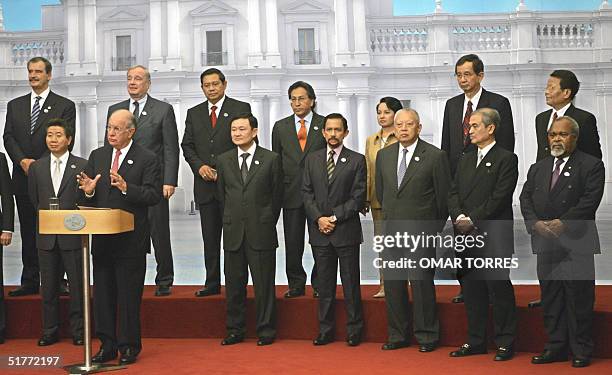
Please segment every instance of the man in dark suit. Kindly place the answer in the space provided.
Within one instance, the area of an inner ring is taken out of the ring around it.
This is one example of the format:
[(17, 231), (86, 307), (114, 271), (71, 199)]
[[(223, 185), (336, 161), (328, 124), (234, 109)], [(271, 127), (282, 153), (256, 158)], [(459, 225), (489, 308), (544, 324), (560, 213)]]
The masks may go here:
[[(548, 131), (554, 119), (563, 116), (568, 116), (574, 119), (578, 124), (580, 128), (580, 136), (577, 142), (577, 149), (602, 160), (602, 155), (595, 115), (576, 107), (571, 103), (579, 90), (580, 84), (574, 73), (568, 70), (555, 70), (551, 74), (548, 80), (545, 93), (546, 103), (553, 108), (536, 115), (536, 133), (538, 146), (536, 162), (550, 156), (550, 150), (548, 142)], [(541, 300), (529, 302), (528, 307), (541, 307)]]
[(31, 164), (48, 152), (45, 140), (46, 136), (44, 124), (51, 118), (61, 118), (70, 126), (74, 128), (76, 115), (75, 104), (71, 101), (50, 91), (49, 82), (52, 77), (52, 64), (43, 57), (34, 57), (27, 63), (29, 83), (32, 89), (31, 93), (12, 100), (7, 104), (7, 112), (4, 133), (4, 145), (14, 165), (12, 179), (20, 225), (20, 232), (22, 243), (22, 255), (23, 269), (21, 279), (21, 287), (9, 292), (9, 296), (21, 296), (38, 293), (40, 280), (38, 258), (36, 246), (36, 212), (28, 195), (28, 171)]
[[(514, 290), (509, 277), (509, 268), (498, 269), (486, 268), (479, 268), (466, 262), (466, 258), (477, 259), (510, 259), (514, 251), (512, 198), (518, 179), (518, 159), (516, 155), (502, 148), (497, 144), (495, 135), (497, 127), (501, 120), (499, 114), (495, 109), (482, 108), (473, 112), (470, 118), (470, 141), (477, 146), (477, 151), (466, 154), (459, 162), (450, 192), (448, 205), (450, 216), (454, 223), (456, 237), (480, 235), (484, 237), (484, 246), (472, 246), (457, 251), (462, 261), (464, 279), (463, 288), (468, 325), (468, 342), (457, 350), (450, 353), (451, 358), (487, 353), (487, 329), (489, 302), (493, 305), (494, 332), (497, 351), (494, 359), (499, 362), (513, 358), (517, 321)], [(489, 301), (489, 294), (494, 294), (493, 300)]]
[(603, 196), (605, 181), (605, 170), (602, 161), (577, 149), (578, 141), (581, 135), (581, 126), (571, 117), (563, 116), (556, 119), (548, 131), (551, 156), (538, 161), (530, 167), (520, 198), (521, 208), (527, 230), (531, 235), (532, 248), (537, 255), (537, 271), (541, 289), (542, 305), (544, 312), (544, 325), (548, 335), (548, 341), (542, 353), (532, 358), (532, 363), (541, 364), (567, 360), (569, 350), (573, 355), (572, 367), (585, 367), (589, 365), (593, 350), (592, 327), (595, 292), (595, 281), (594, 254), (600, 253), (600, 244), (595, 219), (597, 209)]
[(169, 219), (169, 200), (174, 194), (178, 179), (179, 157), (178, 132), (173, 107), (169, 104), (151, 97), (148, 93), (151, 84), (150, 73), (145, 67), (138, 65), (128, 69), (127, 75), (129, 99), (113, 105), (108, 109), (107, 120), (113, 112), (119, 109), (126, 109), (133, 113), (138, 122), (138, 130), (134, 136), (134, 142), (155, 153), (162, 167), (163, 197), (159, 204), (149, 207), (149, 221), (151, 225), (151, 234), (157, 265), (157, 273), (155, 279), (156, 287), (155, 296), (165, 296), (170, 295), (174, 277), (173, 261), (171, 247)]
[[(286, 271), (288, 282), (288, 289), (285, 294), (285, 298), (291, 298), (305, 295), (306, 276), (302, 263), (302, 259), (304, 251), (306, 215), (301, 192), (305, 158), (310, 154), (325, 147), (326, 142), (322, 134), (324, 117), (314, 112), (316, 105), (316, 97), (314, 89), (307, 82), (297, 81), (289, 87), (288, 94), (293, 114), (276, 122), (272, 132), (272, 150), (281, 156), (284, 176), (283, 218), (286, 258)], [(311, 275), (311, 283), (317, 298), (317, 269), (316, 260)]]
[[(418, 113), (412, 109), (402, 109), (395, 114), (395, 135), (399, 142), (379, 151), (376, 162), (376, 195), (382, 205), (385, 233), (394, 236), (398, 233), (406, 233), (410, 235), (435, 234), (442, 230), (448, 216), (447, 203), (447, 195), (451, 180), (448, 160), (444, 152), (419, 138), (421, 127)], [(409, 346), (411, 335), (408, 331), (409, 302), (405, 283), (409, 278), (413, 299), (413, 324), (414, 334), (420, 346), (418, 351), (429, 352), (435, 349), (439, 340), (439, 321), (437, 315), (434, 281), (435, 269), (417, 267), (399, 275), (383, 268), (389, 337), (382, 350), (391, 350)], [(435, 257), (435, 247), (422, 246), (412, 250), (412, 255), (418, 258), (427, 257)]]
[[(41, 276), (43, 333), (38, 342), (38, 346), (47, 346), (59, 342), (59, 314), (60, 281), (65, 269), (70, 285), (70, 324), (74, 345), (83, 345), (82, 271), (81, 235), (47, 235), (39, 234), (37, 229), (36, 245), (37, 244)], [(77, 175), (84, 170), (88, 161), (72, 154), (67, 150), (73, 139), (73, 130), (63, 119), (51, 119), (46, 128), (46, 142), (50, 153), (35, 161), (30, 167), (28, 175), (28, 187), (30, 199), (36, 210), (50, 210), (50, 198), (59, 198), (59, 209), (76, 209), (79, 196), (76, 181)]]
[[(455, 75), (458, 83), (463, 93), (447, 100), (444, 112), (441, 145), (441, 149), (446, 152), (450, 163), (451, 177), (455, 176), (458, 162), (465, 153), (475, 150), (475, 146), (470, 142), (469, 127), (469, 121), (472, 111), (481, 108), (491, 108), (497, 110), (501, 119), (496, 130), (496, 141), (499, 146), (509, 151), (514, 152), (515, 139), (512, 112), (509, 100), (503, 96), (486, 90), (480, 85), (484, 77), (484, 65), (481, 59), (475, 54), (469, 54), (461, 57), (455, 65)], [(451, 299), (453, 303), (463, 303), (463, 292)], [(461, 272), (459, 269), (457, 278), (461, 284)]]
[(3, 272), (3, 246), (9, 246), (12, 240), (12, 233), (14, 229), (14, 206), (12, 188), (10, 182), (10, 177), (7, 160), (4, 154), (0, 152), (0, 194), (1, 208), (0, 215), (2, 226), (0, 236), (0, 344), (3, 344), (5, 340), (6, 320), (6, 316), (4, 297)]
[(200, 77), (202, 90), (208, 100), (188, 110), (185, 123), (185, 131), (181, 145), (184, 156), (194, 174), (194, 198), (199, 207), (204, 248), (204, 255), (206, 271), (205, 287), (194, 294), (198, 297), (220, 294), (220, 256), (222, 223), (222, 213), (217, 191), (217, 156), (235, 147), (230, 137), (230, 125), (233, 118), (239, 113), (250, 113), (250, 105), (246, 103), (225, 96), (227, 82), (223, 73), (219, 69), (211, 68), (203, 72)]
[(328, 147), (311, 153), (306, 159), (302, 190), (304, 198), (304, 206), (308, 219), (309, 241), (313, 249), (318, 269), (319, 310), (319, 333), (317, 338), (313, 341), (314, 345), (324, 345), (334, 341), (336, 282), (339, 262), (347, 316), (347, 345), (352, 346), (360, 345), (363, 326), (363, 317), (360, 288), (359, 248), (363, 238), (359, 214), (365, 206), (366, 188), (366, 165), (364, 156), (343, 146), (343, 139), (349, 134), (347, 121), (341, 114), (335, 113), (325, 117), (323, 133)]
[(148, 208), (159, 203), (162, 198), (162, 186), (161, 171), (157, 155), (132, 141), (136, 128), (136, 121), (132, 113), (123, 108), (114, 112), (108, 120), (107, 133), (108, 144), (91, 152), (86, 169), (78, 177), (79, 185), (83, 193), (82, 201), (84, 205), (97, 207), (121, 209), (134, 214), (134, 231), (111, 235), (94, 235), (92, 241), (94, 292), (94, 311), (97, 337), (101, 340), (101, 348), (91, 360), (95, 363), (102, 363), (117, 358), (117, 349), (121, 352), (120, 365), (134, 363), (141, 349), (140, 310), (146, 266), (146, 255), (150, 250), (150, 228), (148, 220)]
[(236, 147), (220, 155), (217, 160), (218, 186), (218, 194), (223, 211), (223, 232), (224, 266), (227, 300), (226, 336), (221, 345), (232, 345), (243, 341), (246, 330), (246, 289), (250, 270), (255, 293), (257, 346), (273, 344), (276, 334), (275, 283), (275, 269), (276, 249), (278, 245), (276, 226), (280, 212), (283, 186), (282, 170), (279, 156), (275, 153), (258, 146), (255, 141), (258, 128), (256, 119), (249, 113), (234, 116), (231, 125), (231, 138)]

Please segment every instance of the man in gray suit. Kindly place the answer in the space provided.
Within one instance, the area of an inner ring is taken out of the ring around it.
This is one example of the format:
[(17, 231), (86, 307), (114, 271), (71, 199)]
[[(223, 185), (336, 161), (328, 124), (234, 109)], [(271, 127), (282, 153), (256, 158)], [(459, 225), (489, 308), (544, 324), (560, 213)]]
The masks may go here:
[[(127, 75), (127, 87), (130, 99), (121, 102), (108, 107), (107, 122), (113, 112), (120, 109), (126, 109), (133, 113), (138, 122), (138, 130), (135, 134), (134, 141), (157, 155), (162, 168), (163, 188), (163, 199), (156, 205), (149, 207), (149, 221), (151, 225), (151, 234), (157, 265), (157, 272), (155, 280), (157, 286), (155, 296), (165, 296), (170, 295), (174, 277), (172, 252), (170, 239), (169, 216), (169, 200), (174, 193), (178, 178), (179, 156), (178, 131), (173, 108), (170, 104), (151, 97), (148, 93), (151, 83), (149, 70), (140, 65), (129, 68)], [(109, 144), (106, 136), (105, 143)]]
[[(40, 266), (43, 327), (42, 337), (38, 341), (38, 346), (47, 346), (59, 341), (60, 308), (59, 310), (60, 281), (65, 269), (70, 285), (70, 324), (74, 345), (83, 345), (82, 275), (81, 235), (41, 235), (37, 229), (36, 241)], [(50, 119), (46, 129), (46, 141), (50, 154), (39, 159), (30, 166), (28, 177), (28, 191), (30, 199), (36, 210), (49, 210), (51, 197), (59, 198), (59, 209), (76, 209), (79, 194), (76, 182), (77, 175), (84, 170), (88, 160), (72, 155), (68, 150), (74, 135), (73, 127), (62, 119)]]
[[(434, 234), (441, 231), (448, 217), (447, 196), (451, 181), (449, 164), (446, 153), (419, 138), (421, 127), (418, 113), (411, 109), (402, 109), (395, 114), (395, 135), (399, 142), (379, 151), (376, 162), (376, 190), (377, 196), (382, 205), (385, 230), (385, 234), (407, 233), (411, 235)], [(383, 268), (384, 275), (389, 337), (388, 342), (383, 345), (382, 350), (392, 350), (408, 346), (412, 335), (408, 331), (409, 302), (406, 287), (406, 279), (409, 278), (413, 299), (413, 324), (414, 334), (420, 346), (419, 352), (429, 352), (435, 349), (439, 340), (439, 324), (436, 308), (436, 296), (433, 278), (436, 269), (415, 267), (400, 275), (390, 272)], [(412, 255), (418, 258), (435, 258), (435, 246), (424, 245), (413, 249)]]
[[(286, 254), (286, 271), (288, 282), (288, 289), (285, 294), (285, 298), (291, 298), (305, 295), (306, 273), (303, 268), (302, 261), (304, 246), (306, 215), (301, 192), (303, 171), (306, 157), (316, 151), (325, 148), (326, 142), (322, 134), (324, 117), (314, 112), (316, 105), (316, 95), (311, 85), (302, 81), (298, 81), (289, 86), (288, 93), (293, 114), (276, 122), (272, 132), (272, 150), (280, 155), (284, 174), (283, 220)], [(316, 281), (316, 262), (311, 273), (311, 284), (315, 290), (314, 297), (318, 296)]]

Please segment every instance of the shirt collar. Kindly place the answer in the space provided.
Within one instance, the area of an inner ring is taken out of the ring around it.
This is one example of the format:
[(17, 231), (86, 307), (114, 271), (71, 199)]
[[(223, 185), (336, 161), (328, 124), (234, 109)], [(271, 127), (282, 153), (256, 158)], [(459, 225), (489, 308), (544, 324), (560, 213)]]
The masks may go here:
[(334, 152), (334, 156), (339, 156), (342, 151), (343, 147), (343, 145), (338, 146), (337, 148), (333, 149), (328, 145), (327, 146), (327, 155), (329, 155), (329, 152), (333, 150)]
[(41, 96), (40, 103), (43, 103), (46, 99), (48, 96), (50, 92), (50, 87), (46, 87), (48, 88), (42, 92), (43, 93), (38, 94), (34, 92), (34, 90), (31, 91), (31, 99), (34, 100), (38, 96)]
[(493, 147), (496, 143), (496, 141), (493, 141), (493, 142), (481, 149), (478, 149), (478, 150), (481, 154), (483, 159), (487, 154)]
[(57, 159), (58, 159), (62, 162), (60, 163), (65, 166), (69, 157), (69, 151), (67, 150), (63, 155), (58, 158), (51, 154), (51, 158), (52, 162)]
[[(129, 151), (133, 142), (131, 139), (127, 146), (123, 147), (125, 148), (120, 149), (121, 153), (122, 156), (126, 156)], [(116, 150), (117, 149), (113, 148), (114, 152), (116, 152)]]
[(256, 142), (253, 142), (251, 146), (245, 151), (244, 151), (239, 147), (237, 147), (238, 151), (238, 158), (240, 159), (244, 153), (249, 153), (249, 156), (253, 156), (256, 150), (257, 144)]
[(400, 155), (403, 149), (407, 149), (409, 153), (410, 152), (414, 152), (419, 141), (419, 138), (417, 138), (417, 140), (411, 145), (407, 147), (405, 147), (399, 142), (398, 141)]
[(210, 113), (212, 106), (214, 106), (219, 110), (222, 108), (224, 101), (226, 97), (225, 94), (221, 99), (214, 104), (212, 104), (209, 100), (208, 103), (208, 109)]
[(482, 92), (483, 89), (482, 86), (481, 86), (476, 94), (470, 99), (464, 93), (464, 102), (467, 104), (468, 101), (471, 101), (473, 105), (473, 110), (475, 110), (480, 99)]
[(139, 108), (143, 108), (146, 103), (146, 102), (148, 98), (148, 94), (145, 94), (143, 97), (138, 100), (133, 100), (135, 99), (130, 98), (130, 104), (132, 105), (136, 105), (133, 103), (138, 102), (139, 104)]
[(557, 116), (560, 117), (564, 116), (565, 114), (565, 113), (571, 104), (572, 104), (571, 101), (568, 103), (563, 107), (557, 111), (553, 108), (552, 109), (552, 114), (554, 117), (554, 113), (557, 113)]
[[(311, 110), (308, 115), (304, 116), (305, 124), (307, 127), (311, 124), (313, 116), (313, 111)], [(299, 125), (301, 120), (300, 117), (294, 114), (294, 120), (296, 125)]]

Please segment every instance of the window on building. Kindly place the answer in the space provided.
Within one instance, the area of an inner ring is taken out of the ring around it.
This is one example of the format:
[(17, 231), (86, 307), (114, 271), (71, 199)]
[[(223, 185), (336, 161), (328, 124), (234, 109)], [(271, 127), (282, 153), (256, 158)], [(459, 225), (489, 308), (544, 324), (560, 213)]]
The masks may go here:
[(124, 71), (135, 64), (135, 56), (132, 56), (131, 35), (125, 35), (123, 36), (116, 36), (116, 53), (113, 59), (113, 70), (118, 71)]
[(295, 56), (294, 61), (296, 65), (315, 64), (320, 64), (320, 51), (315, 48), (315, 32), (314, 28), (298, 28), (298, 50), (295, 51)]
[(206, 52), (202, 53), (202, 63), (204, 66), (225, 65), (227, 64), (227, 52), (223, 51), (222, 30), (214, 30), (212, 31), (206, 31)]

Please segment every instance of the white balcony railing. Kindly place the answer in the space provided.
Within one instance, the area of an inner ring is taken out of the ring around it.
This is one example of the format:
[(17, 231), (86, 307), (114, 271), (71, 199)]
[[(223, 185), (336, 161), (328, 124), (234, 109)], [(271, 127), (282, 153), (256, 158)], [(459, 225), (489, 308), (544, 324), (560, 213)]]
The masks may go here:
[(538, 24), (536, 28), (538, 39), (538, 44), (540, 48), (591, 48), (593, 45), (593, 24), (589, 22), (584, 23), (546, 23)]
[(510, 24), (485, 24), (451, 25), (451, 37), (452, 45), (456, 51), (500, 50), (506, 50), (511, 48), (511, 28)]
[(406, 25), (402, 26), (394, 25), (377, 25), (369, 29), (370, 43), (370, 50), (374, 53), (397, 53), (420, 52), (427, 50), (428, 42), (428, 34), (427, 25)]

